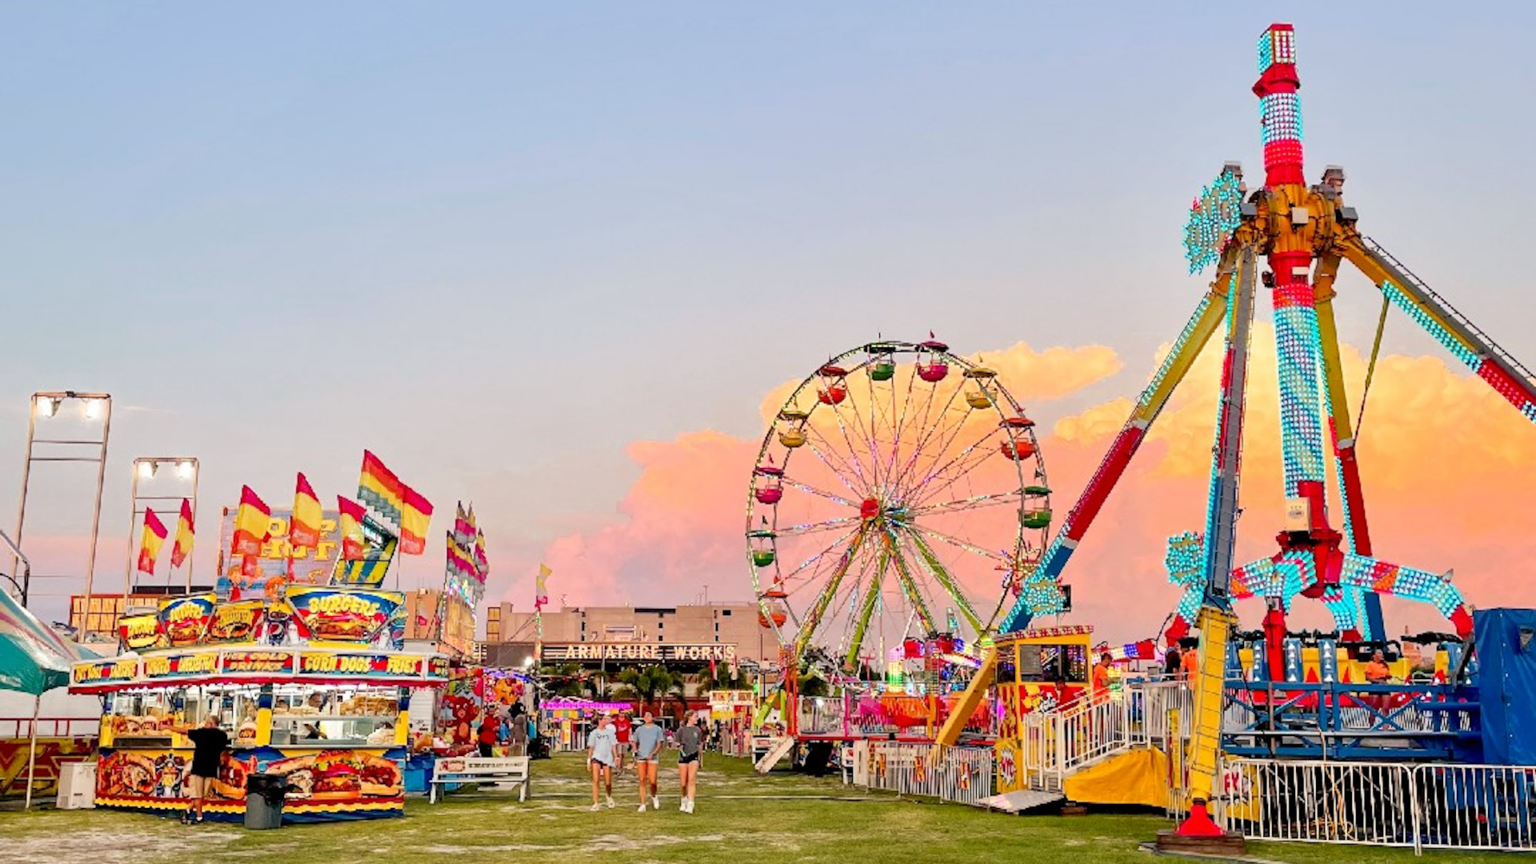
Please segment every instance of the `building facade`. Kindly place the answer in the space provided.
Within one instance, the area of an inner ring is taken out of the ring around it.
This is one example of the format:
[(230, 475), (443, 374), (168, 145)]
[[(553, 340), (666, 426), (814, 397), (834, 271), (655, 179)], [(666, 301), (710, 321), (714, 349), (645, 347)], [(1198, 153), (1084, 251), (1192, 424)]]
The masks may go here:
[[(772, 632), (760, 625), (757, 606), (746, 603), (711, 603), (662, 607), (569, 607), (542, 612), (542, 638), (546, 662), (657, 662), (667, 664), (693, 664), (719, 662), (777, 663), (780, 648)], [(496, 652), (496, 645), (532, 646), (538, 639), (539, 626), (532, 611), (515, 611), (510, 603), (488, 609), (486, 640), (488, 652)]]

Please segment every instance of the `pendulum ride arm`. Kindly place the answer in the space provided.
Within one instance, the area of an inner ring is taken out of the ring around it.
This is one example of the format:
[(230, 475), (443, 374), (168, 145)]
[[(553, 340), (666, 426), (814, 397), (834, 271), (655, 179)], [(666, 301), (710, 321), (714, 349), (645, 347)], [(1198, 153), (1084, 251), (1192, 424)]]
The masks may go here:
[(794, 657), (801, 657), (819, 625), (826, 609), (836, 594), (849, 568), (858, 555), (859, 550), (869, 531), (864, 526), (853, 537), (847, 549), (835, 567), (825, 587), (817, 599), (799, 628), (794, 646)]
[(1221, 713), (1224, 694), (1228, 634), (1237, 619), (1231, 610), (1230, 585), (1235, 540), (1242, 443), (1253, 312), (1256, 257), (1253, 246), (1244, 245), (1239, 270), (1239, 288), (1229, 297), (1221, 399), (1218, 413), (1204, 545), (1204, 594), (1196, 622), (1201, 633), (1197, 679), (1190, 683), (1194, 690), (1189, 790), (1194, 800), (1209, 801), (1214, 786), (1221, 731)]
[[(1336, 296), (1333, 286), (1340, 261), (1337, 251), (1331, 249), (1319, 256), (1314, 272), (1314, 294), (1322, 362), (1322, 375), (1343, 513), (1342, 522), (1348, 551), (1367, 556), (1373, 555), (1355, 446), (1355, 441), (1344, 382), (1332, 299)], [(1372, 639), (1386, 638), (1379, 595), (1349, 586), (1339, 586), (1338, 597), (1325, 596), (1325, 602), (1343, 604), (1352, 619), (1357, 602), (1362, 606), (1365, 617), (1363, 630), (1350, 636)]]
[(1020, 595), (999, 626), (1000, 632), (1014, 632), (1027, 628), (1034, 615), (1060, 611), (1064, 600), (1057, 582), (1065, 566), (1129, 464), (1165, 405), (1209, 340), (1224, 321), (1232, 273), (1236, 265), (1237, 249), (1232, 247), (1223, 252), (1217, 276), (1134, 407), (1125, 425), (1113, 440), (1108, 451), (1036, 567), (1029, 576)]
[(1530, 420), (1536, 421), (1536, 375), (1499, 346), (1469, 320), (1417, 278), (1383, 248), (1367, 238), (1352, 232), (1340, 244), (1342, 254), (1381, 290), (1390, 301), (1403, 311)]
[(878, 604), (886, 571), (889, 565), (891, 556), (891, 544), (888, 536), (879, 554), (876, 570), (861, 600), (858, 618), (850, 642), (845, 661), (845, 668), (856, 670), (859, 654), (869, 621)]

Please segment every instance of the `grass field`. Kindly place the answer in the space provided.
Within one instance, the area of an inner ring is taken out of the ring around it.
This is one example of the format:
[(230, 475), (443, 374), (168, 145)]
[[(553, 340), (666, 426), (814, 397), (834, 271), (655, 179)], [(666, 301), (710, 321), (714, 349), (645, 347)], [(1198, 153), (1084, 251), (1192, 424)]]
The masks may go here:
[[(252, 832), (233, 825), (184, 826), (167, 818), (107, 811), (41, 811), (0, 813), (0, 860), (12, 864), (56, 864), (63, 860), (124, 864), (244, 860), (320, 864), (386, 859), (401, 864), (450, 860), (513, 861), (686, 862), (690, 864), (754, 864), (758, 861), (916, 864), (920, 862), (1113, 862), (1149, 860), (1137, 847), (1169, 823), (1154, 815), (1006, 816), (961, 806), (918, 801), (846, 787), (836, 778), (811, 778), (785, 772), (759, 778), (745, 761), (710, 755), (701, 776), (696, 814), (678, 813), (675, 767), (661, 771), (663, 810), (640, 814), (632, 777), (615, 782), (617, 807), (593, 814), (579, 756), (535, 762), (531, 800), (519, 805), (513, 792), (457, 793), (436, 806), (412, 797), (403, 819), (286, 827), (277, 831)], [(1409, 862), (1409, 851), (1343, 846), (1253, 843), (1249, 855), (1279, 862)], [(1456, 853), (1456, 862), (1492, 861), (1496, 856)], [(1424, 860), (1450, 860), (1453, 853), (1427, 854)]]

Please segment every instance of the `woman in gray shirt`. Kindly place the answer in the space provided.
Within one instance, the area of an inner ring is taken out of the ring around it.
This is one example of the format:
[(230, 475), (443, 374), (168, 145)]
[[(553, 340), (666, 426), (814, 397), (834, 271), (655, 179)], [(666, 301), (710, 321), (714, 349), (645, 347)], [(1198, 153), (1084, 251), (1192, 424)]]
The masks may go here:
[(676, 733), (679, 746), (679, 772), (681, 800), (680, 811), (687, 813), (694, 813), (694, 795), (703, 737), (702, 730), (697, 726), (697, 713), (689, 712), (685, 719), (685, 725)]

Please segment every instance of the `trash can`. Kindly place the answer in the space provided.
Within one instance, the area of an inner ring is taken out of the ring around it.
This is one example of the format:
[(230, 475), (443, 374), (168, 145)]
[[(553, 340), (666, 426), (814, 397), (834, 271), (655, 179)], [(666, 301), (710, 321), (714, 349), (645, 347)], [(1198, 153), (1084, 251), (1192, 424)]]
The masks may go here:
[(283, 806), (288, 786), (286, 776), (271, 774), (253, 773), (248, 776), (246, 806), (244, 824), (246, 828), (258, 830), (275, 829), (281, 827)]

